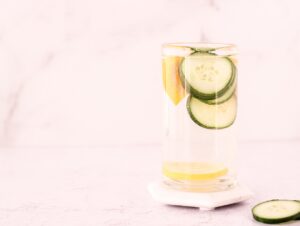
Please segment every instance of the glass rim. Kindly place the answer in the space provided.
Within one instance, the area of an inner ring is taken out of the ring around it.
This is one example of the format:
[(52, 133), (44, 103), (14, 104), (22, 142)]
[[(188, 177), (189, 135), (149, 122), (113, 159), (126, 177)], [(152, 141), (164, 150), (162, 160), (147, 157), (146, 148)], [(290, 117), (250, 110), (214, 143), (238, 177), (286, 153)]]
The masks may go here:
[(197, 52), (203, 52), (210, 53), (221, 56), (236, 55), (238, 51), (237, 50), (237, 46), (234, 44), (217, 43), (205, 42), (175, 42), (173, 43), (166, 43), (162, 44), (162, 54), (163, 56), (174, 55), (186, 56), (196, 51)]
[(195, 48), (213, 48), (217, 49), (224, 48), (236, 48), (238, 47), (234, 44), (230, 43), (222, 43), (204, 42), (171, 42), (169, 43), (163, 43), (162, 46), (164, 48), (180, 47)]

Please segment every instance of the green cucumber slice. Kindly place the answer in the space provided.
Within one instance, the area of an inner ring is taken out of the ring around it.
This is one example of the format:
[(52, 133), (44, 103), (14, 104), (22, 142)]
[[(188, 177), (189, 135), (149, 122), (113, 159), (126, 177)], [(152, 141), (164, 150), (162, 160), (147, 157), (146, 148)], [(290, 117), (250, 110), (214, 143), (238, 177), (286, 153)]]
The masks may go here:
[(193, 47), (190, 49), (194, 52), (192, 53), (200, 53), (204, 54), (202, 53), (206, 54), (205, 53), (213, 55), (217, 55), (213, 52), (217, 50), (216, 48), (212, 47), (199, 47), (201, 48), (197, 47)]
[[(296, 220), (300, 220), (300, 212), (299, 215), (294, 219)], [(299, 204), (300, 204), (300, 200), (296, 200)]]
[(254, 219), (260, 222), (266, 223), (269, 224), (274, 224), (281, 223), (293, 220), (296, 220), (300, 215), (300, 204), (298, 201), (292, 200), (284, 200), (274, 199), (276, 200), (271, 200), (263, 202), (258, 204), (252, 208), (252, 212)]
[(188, 112), (192, 120), (197, 124), (202, 127), (209, 129), (221, 129), (226, 128), (232, 125), (235, 120), (237, 111), (237, 100), (234, 94), (230, 99), (225, 102), (221, 104), (214, 105), (208, 104), (201, 100), (191, 95), (190, 95), (187, 101), (187, 106)]
[(182, 62), (180, 68), (181, 76), (187, 90), (192, 94), (197, 97), (204, 100), (209, 100), (214, 99), (223, 95), (227, 90), (229, 88), (235, 73), (235, 66), (229, 58), (225, 57), (221, 57), (206, 53), (198, 52), (197, 52), (185, 57)]
[(219, 104), (223, 103), (228, 100), (228, 99), (232, 97), (232, 96), (235, 92), (236, 89), (237, 79), (235, 75), (233, 77), (233, 81), (231, 83), (229, 88), (228, 89), (222, 96), (215, 99), (207, 100), (205, 100), (206, 103), (211, 104)]

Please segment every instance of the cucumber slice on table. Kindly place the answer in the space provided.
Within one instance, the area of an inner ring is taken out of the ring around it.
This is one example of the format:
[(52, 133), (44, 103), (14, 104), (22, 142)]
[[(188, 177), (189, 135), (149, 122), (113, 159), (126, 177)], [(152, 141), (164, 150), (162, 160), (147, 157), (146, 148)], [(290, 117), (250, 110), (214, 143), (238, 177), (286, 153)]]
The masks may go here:
[(201, 99), (205, 100), (209, 100), (217, 98), (223, 95), (228, 89), (231, 85), (234, 78), (235, 72), (235, 66), (229, 58), (225, 57), (221, 57), (206, 53), (196, 52), (186, 57), (185, 57), (181, 64), (181, 70), (180, 68), (181, 75), (183, 82), (188, 90), (195, 96)]
[(300, 202), (295, 200), (281, 200), (277, 199), (275, 200), (271, 200), (263, 202), (258, 204), (252, 208), (252, 212), (253, 216), (257, 221), (269, 224), (276, 224), (298, 219), (300, 216)]
[(237, 100), (234, 94), (230, 99), (225, 102), (221, 104), (213, 105), (207, 103), (191, 95), (187, 101), (187, 108), (190, 116), (193, 121), (199, 125), (205, 128), (212, 129), (219, 129), (226, 128), (233, 124), (236, 117), (237, 106)]
[[(295, 219), (296, 220), (300, 220), (300, 211), (299, 214)], [(300, 200), (296, 200), (299, 204), (300, 206)]]

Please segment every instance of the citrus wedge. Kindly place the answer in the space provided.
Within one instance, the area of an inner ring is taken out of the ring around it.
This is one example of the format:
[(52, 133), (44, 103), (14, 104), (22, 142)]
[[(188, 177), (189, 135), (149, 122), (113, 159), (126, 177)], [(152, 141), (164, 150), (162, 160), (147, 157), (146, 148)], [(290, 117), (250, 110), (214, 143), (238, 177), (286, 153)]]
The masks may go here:
[(185, 95), (185, 91), (183, 85), (182, 85), (180, 76), (179, 71), (180, 64), (182, 60), (182, 57), (172, 56), (168, 56), (163, 59), (162, 71), (164, 88), (167, 94), (174, 104), (175, 105), (176, 105), (183, 99)]

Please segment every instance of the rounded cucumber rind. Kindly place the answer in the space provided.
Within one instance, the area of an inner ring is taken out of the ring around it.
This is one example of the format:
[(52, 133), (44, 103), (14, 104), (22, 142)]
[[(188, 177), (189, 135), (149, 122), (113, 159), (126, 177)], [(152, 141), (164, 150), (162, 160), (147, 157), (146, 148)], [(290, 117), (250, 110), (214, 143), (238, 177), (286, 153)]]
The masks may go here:
[(230, 85), (230, 86), (227, 90), (222, 96), (215, 99), (207, 100), (202, 100), (208, 104), (212, 105), (217, 104), (221, 104), (225, 102), (231, 98), (235, 93), (237, 81), (236, 75), (234, 75), (233, 80)]
[[(300, 203), (296, 200), (295, 200), (272, 199), (258, 204), (253, 207), (252, 210), (252, 214), (254, 219), (260, 222), (268, 224), (277, 224), (287, 222), (292, 220), (296, 220), (300, 218)], [(276, 208), (276, 205), (280, 206), (282, 202), (288, 202), (293, 205), (296, 206), (296, 210), (291, 210), (290, 213), (286, 213), (284, 216), (276, 217), (270, 217), (265, 215), (263, 210), (265, 208), (267, 212), (269, 210), (266, 208), (270, 208), (269, 204), (273, 204), (275, 206), (272, 208)], [(298, 211), (297, 209), (298, 206)]]
[[(294, 219), (296, 220), (300, 220), (300, 212), (299, 215)], [(294, 200), (297, 201), (300, 205), (300, 200)]]
[[(195, 88), (187, 81), (184, 70), (184, 66), (183, 65), (186, 59), (185, 57), (181, 62), (180, 67), (180, 75), (182, 83), (185, 87), (186, 91), (190, 92), (192, 95), (200, 99), (205, 100), (212, 100), (220, 97), (224, 94), (226, 93), (226, 92), (231, 86), (234, 80), (236, 72), (236, 68), (234, 63), (227, 57), (223, 57), (221, 58), (226, 59), (231, 66), (232, 71), (230, 79), (228, 81), (223, 88), (213, 93), (205, 93), (200, 91)], [(192, 56), (196, 54), (198, 55), (209, 56), (214, 56), (214, 54), (206, 53), (208, 52), (201, 52), (197, 51), (188, 56)]]
[(294, 217), (289, 217), (278, 219), (269, 219), (261, 217), (254, 215), (253, 216), (253, 217), (256, 221), (261, 222), (267, 224), (277, 224), (286, 222), (294, 220)]
[(206, 53), (214, 55), (215, 55), (217, 54), (213, 52), (217, 50), (216, 48), (194, 48), (196, 47), (190, 49), (194, 52), (192, 53)]
[[(234, 115), (231, 115), (230, 120), (226, 123), (221, 125), (219, 124), (215, 124), (213, 125), (205, 120), (205, 114), (199, 117), (200, 116), (197, 117), (194, 112), (192, 101), (199, 101), (203, 106), (203, 108), (201, 109), (208, 108), (214, 108), (213, 106), (208, 104), (202, 100), (190, 95), (187, 100), (187, 102), (186, 106), (191, 119), (194, 122), (198, 125), (204, 128), (209, 129), (224, 129), (229, 127), (234, 123), (236, 116), (236, 106), (227, 106), (233, 108), (234, 108)], [(230, 97), (236, 101), (236, 97), (234, 96)]]

